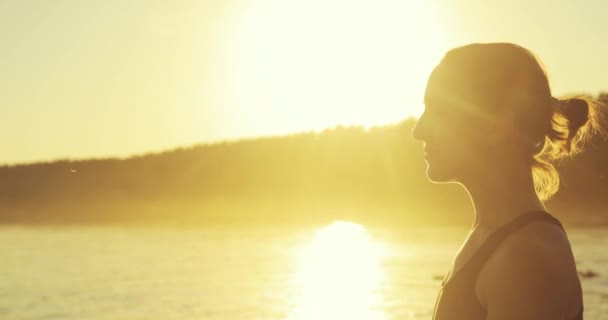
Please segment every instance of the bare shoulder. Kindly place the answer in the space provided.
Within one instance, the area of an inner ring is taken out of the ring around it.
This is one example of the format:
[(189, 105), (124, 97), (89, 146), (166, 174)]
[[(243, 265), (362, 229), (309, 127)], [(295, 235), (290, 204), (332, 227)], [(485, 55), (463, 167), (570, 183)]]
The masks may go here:
[(502, 319), (506, 317), (522, 319), (543, 319), (568, 317), (576, 313), (582, 305), (582, 294), (575, 263), (568, 237), (559, 226), (549, 223), (540, 221), (531, 223), (509, 235), (496, 250), (488, 260), (478, 276), (476, 291), (480, 300), (486, 307), (488, 311), (488, 319)]

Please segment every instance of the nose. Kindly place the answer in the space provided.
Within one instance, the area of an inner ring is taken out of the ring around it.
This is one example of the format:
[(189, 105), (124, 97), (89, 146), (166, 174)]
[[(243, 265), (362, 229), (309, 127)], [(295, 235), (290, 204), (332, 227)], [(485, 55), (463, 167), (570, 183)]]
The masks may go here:
[(411, 135), (413, 139), (420, 141), (425, 141), (427, 138), (427, 131), (429, 131), (425, 129), (424, 114), (417, 120), (411, 132)]

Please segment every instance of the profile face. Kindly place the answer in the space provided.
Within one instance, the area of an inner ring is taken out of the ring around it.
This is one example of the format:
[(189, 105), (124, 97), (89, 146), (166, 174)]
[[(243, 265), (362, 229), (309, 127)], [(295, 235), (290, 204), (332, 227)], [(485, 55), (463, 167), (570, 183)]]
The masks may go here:
[(425, 159), (427, 163), (427, 176), (429, 180), (439, 183), (446, 182), (459, 182), (462, 178), (479, 171), (481, 165), (487, 165), (488, 156), (496, 146), (491, 145), (491, 130), (488, 125), (479, 102), (480, 98), (476, 94), (475, 86), (465, 78), (459, 77), (455, 74), (450, 74), (449, 70), (440, 66), (433, 71), (427, 84), (424, 100), (425, 109), (412, 131), (413, 138), (424, 142)]

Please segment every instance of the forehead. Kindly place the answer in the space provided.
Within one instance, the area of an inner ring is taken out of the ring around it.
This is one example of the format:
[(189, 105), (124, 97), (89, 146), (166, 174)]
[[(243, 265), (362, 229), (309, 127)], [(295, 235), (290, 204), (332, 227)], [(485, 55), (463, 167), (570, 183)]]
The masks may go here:
[(441, 64), (435, 68), (428, 79), (424, 97), (424, 103), (426, 108), (435, 108), (443, 106), (453, 108), (469, 108), (490, 102), (493, 94), (495, 94), (488, 85), (490, 80), (481, 70), (476, 70), (473, 67), (468, 70), (464, 70), (458, 66), (447, 66)]

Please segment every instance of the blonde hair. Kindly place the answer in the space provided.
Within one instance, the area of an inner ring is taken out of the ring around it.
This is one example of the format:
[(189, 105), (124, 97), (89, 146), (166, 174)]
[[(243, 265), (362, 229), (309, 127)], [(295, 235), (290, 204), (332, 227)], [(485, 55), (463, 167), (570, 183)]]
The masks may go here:
[(562, 99), (554, 99), (550, 105), (552, 110), (549, 129), (534, 151), (533, 155), (532, 168), (536, 192), (542, 200), (548, 200), (559, 190), (560, 182), (559, 174), (553, 164), (574, 156), (582, 152), (587, 142), (596, 134), (605, 134), (605, 122), (604, 118), (606, 105), (596, 100), (581, 96)]

